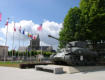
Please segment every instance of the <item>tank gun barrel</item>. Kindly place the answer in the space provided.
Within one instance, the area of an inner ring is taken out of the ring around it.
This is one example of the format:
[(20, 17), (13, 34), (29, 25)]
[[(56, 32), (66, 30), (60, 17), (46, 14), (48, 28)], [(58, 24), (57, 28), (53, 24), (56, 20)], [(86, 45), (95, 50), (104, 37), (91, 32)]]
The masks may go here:
[(50, 35), (47, 36), (55, 39), (59, 41), (59, 39)]
[(59, 40), (61, 39), (51, 36), (53, 35), (49, 35), (47, 36), (57, 40), (62, 42), (63, 43), (67, 43), (63, 40)]

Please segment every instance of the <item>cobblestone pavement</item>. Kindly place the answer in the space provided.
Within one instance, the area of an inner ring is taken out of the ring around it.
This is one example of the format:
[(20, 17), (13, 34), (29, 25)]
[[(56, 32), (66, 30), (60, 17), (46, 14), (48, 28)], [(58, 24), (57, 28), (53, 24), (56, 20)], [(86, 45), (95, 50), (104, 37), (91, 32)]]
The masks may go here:
[(21, 69), (17, 68), (5, 67), (0, 67), (0, 80), (105, 80), (105, 70), (101, 71), (91, 72), (84, 73), (84, 72), (72, 74), (66, 74), (68, 73), (60, 74), (55, 74), (46, 72), (38, 71), (34, 70), (36, 69)]

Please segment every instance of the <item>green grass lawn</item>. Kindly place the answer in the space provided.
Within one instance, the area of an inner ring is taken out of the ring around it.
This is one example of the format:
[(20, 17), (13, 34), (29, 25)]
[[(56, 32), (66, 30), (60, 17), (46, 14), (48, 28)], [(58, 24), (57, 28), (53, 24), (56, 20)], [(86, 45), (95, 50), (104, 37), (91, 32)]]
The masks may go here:
[(14, 67), (19, 68), (20, 66), (20, 64), (30, 64), (37, 63), (41, 63), (36, 61), (32, 62), (28, 61), (30, 62), (23, 62), (11, 61), (7, 61), (3, 62), (5, 61), (0, 61), (0, 66), (10, 67)]
[(0, 66), (13, 67), (17, 67), (18, 69), (21, 62), (13, 62), (9, 61), (3, 62), (5, 61), (0, 61)]

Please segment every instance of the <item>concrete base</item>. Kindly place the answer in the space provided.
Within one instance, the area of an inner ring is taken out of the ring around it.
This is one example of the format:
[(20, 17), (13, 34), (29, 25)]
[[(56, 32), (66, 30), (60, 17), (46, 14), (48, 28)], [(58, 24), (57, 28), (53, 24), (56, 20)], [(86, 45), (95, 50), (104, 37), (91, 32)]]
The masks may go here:
[(63, 71), (67, 72), (65, 73), (70, 73), (70, 74), (74, 73), (85, 72), (89, 72), (98, 71), (105, 70), (105, 66), (61, 66), (63, 67)]
[(54, 65), (39, 65), (35, 66), (35, 69), (38, 70), (50, 72), (57, 74), (60, 74), (64, 72), (62, 67)]
[(87, 72), (100, 71), (105, 70), (105, 66), (69, 66), (55, 65), (38, 65), (34, 67), (37, 69), (35, 70), (40, 70), (45, 71), (52, 72), (56, 74), (57, 73), (65, 73), (63, 72), (67, 73), (71, 73), (69, 74), (83, 72)]

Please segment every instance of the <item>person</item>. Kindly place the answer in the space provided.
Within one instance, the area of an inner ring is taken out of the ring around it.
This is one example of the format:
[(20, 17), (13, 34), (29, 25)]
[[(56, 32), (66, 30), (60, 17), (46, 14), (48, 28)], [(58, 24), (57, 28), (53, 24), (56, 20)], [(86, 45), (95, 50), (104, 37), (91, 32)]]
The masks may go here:
[(38, 54), (38, 62), (41, 62), (44, 57), (42, 54)]

